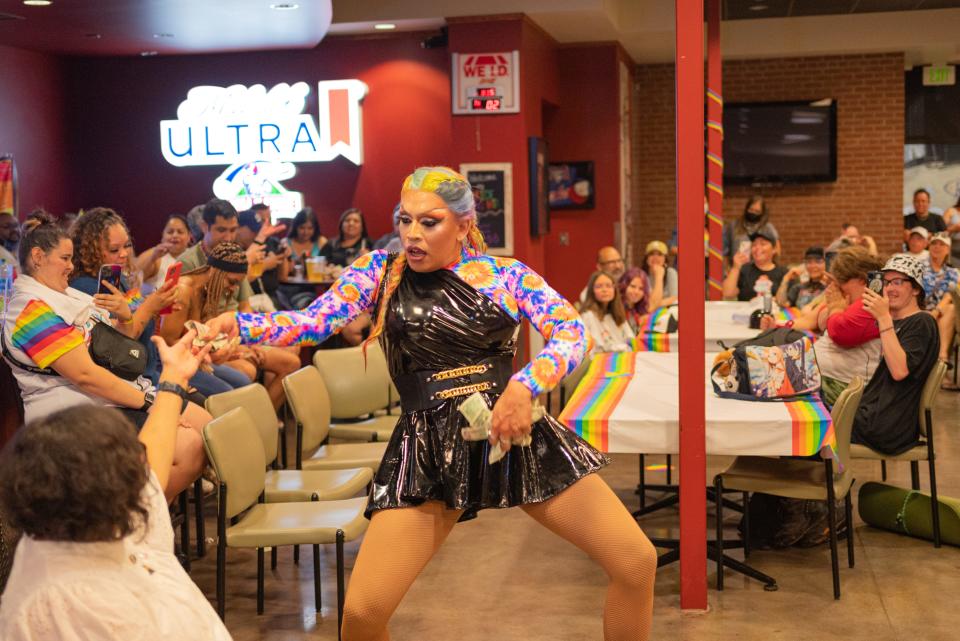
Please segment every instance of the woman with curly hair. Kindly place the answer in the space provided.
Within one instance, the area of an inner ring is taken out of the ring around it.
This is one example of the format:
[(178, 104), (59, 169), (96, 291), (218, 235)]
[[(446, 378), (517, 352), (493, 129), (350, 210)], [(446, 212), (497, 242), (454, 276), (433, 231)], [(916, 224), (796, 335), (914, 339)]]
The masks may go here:
[(163, 373), (154, 408), (138, 436), (124, 416), (113, 409), (90, 406), (62, 410), (31, 422), (19, 431), (0, 459), (0, 504), (15, 526), (23, 531), (0, 610), (0, 637), (6, 641), (36, 641), (58, 639), (98, 639), (109, 641), (149, 638), (230, 640), (229, 634), (207, 600), (180, 565), (173, 553), (173, 532), (163, 492), (169, 486), (183, 389), (205, 354), (191, 355), (192, 333), (172, 348), (162, 346)]
[[(178, 305), (172, 313), (162, 318), (160, 334), (169, 345), (175, 343), (186, 330), (185, 324), (188, 319), (203, 322), (223, 312), (222, 301), (235, 291), (246, 277), (248, 265), (246, 253), (237, 242), (222, 242), (214, 247), (207, 258), (207, 264), (182, 276), (178, 288)], [(221, 356), (225, 365), (242, 373), (252, 382), (257, 379), (257, 370), (261, 368), (264, 372), (264, 383), (277, 410), (281, 406), (285, 397), (281, 379), (300, 368), (299, 355), (294, 351), (257, 346), (238, 348)]]
[[(13, 294), (7, 308), (3, 326), (3, 354), (17, 381), (23, 399), (26, 423), (36, 420), (63, 409), (83, 405), (114, 406), (139, 428), (144, 425), (156, 396), (156, 389), (150, 380), (141, 375), (132, 380), (122, 378), (94, 362), (88, 347), (94, 327), (100, 322), (112, 325), (112, 321), (95, 298), (68, 285), (68, 277), (73, 271), (73, 242), (59, 226), (50, 221), (41, 223), (24, 236), (20, 246), (20, 257), (23, 272), (14, 283)], [(188, 486), (200, 475), (206, 460), (199, 430), (212, 418), (199, 406), (187, 402), (181, 418), (184, 428), (177, 431), (176, 448), (168, 491), (171, 498)]]
[[(641, 641), (649, 635), (657, 558), (653, 547), (613, 491), (594, 473), (608, 462), (604, 456), (548, 415), (532, 422), (532, 400), (558, 384), (583, 358), (587, 342), (583, 324), (574, 308), (530, 268), (516, 260), (489, 256), (477, 223), (472, 187), (463, 176), (446, 167), (426, 167), (415, 170), (402, 184), (399, 229), (404, 251), (389, 255), (382, 249), (358, 258), (332, 287), (305, 310), (264, 315), (239, 313), (222, 314), (211, 326), (240, 336), (245, 344), (299, 344), (320, 342), (365, 311), (375, 319), (370, 339), (384, 343), (391, 375), (401, 397), (402, 413), (375, 478), (367, 513), (371, 520), (357, 559), (346, 598), (342, 634), (344, 641), (388, 640), (387, 622), (411, 584), (459, 521), (475, 517), (480, 510), (516, 506), (596, 559), (610, 577), (603, 623), (606, 641)], [(462, 431), (468, 424), (457, 408), (471, 393), (479, 393), (493, 414), (489, 440), (467, 441)], [(524, 317), (545, 336), (545, 348), (518, 372), (512, 371), (516, 332)], [(501, 459), (490, 457), (494, 444), (505, 454)]]

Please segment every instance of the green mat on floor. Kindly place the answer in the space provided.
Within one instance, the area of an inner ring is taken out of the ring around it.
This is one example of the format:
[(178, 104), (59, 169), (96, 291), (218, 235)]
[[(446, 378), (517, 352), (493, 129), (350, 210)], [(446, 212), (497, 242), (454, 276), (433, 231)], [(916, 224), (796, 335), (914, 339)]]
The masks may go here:
[[(875, 527), (933, 541), (933, 533), (931, 499), (928, 494), (875, 482), (866, 482), (860, 489), (858, 499), (858, 511), (863, 521)], [(941, 537), (941, 542), (960, 546), (960, 499), (938, 496)]]

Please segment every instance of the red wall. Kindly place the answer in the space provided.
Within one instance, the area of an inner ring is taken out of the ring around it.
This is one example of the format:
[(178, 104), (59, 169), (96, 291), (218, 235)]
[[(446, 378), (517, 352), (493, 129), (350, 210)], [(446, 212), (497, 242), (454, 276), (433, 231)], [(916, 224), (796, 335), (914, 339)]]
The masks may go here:
[(76, 168), (68, 166), (67, 133), (64, 120), (65, 100), (62, 63), (59, 59), (46, 55), (0, 46), (0, 154), (13, 153), (19, 177), (19, 213), (21, 217), (37, 206), (44, 206), (56, 214), (71, 206), (70, 183)]
[[(547, 271), (550, 275), (551, 284), (569, 299), (575, 300), (595, 267), (597, 250), (602, 246), (614, 244), (614, 226), (620, 218), (619, 93), (619, 52), (615, 44), (564, 47), (559, 53), (561, 108), (549, 112), (545, 127), (551, 161), (593, 161), (596, 193), (594, 209), (558, 211), (551, 214), (551, 233), (546, 240)], [(560, 233), (568, 233), (570, 245), (566, 246), (560, 244)]]
[[(358, 78), (370, 88), (363, 105), (364, 164), (359, 168), (341, 157), (326, 163), (299, 163), (297, 175), (283, 183), (288, 189), (304, 192), (304, 201), (318, 212), (324, 234), (335, 235), (338, 214), (348, 207), (360, 207), (366, 215), (369, 233), (375, 238), (391, 229), (390, 215), (398, 199), (402, 178), (418, 165), (455, 163), (451, 141), (449, 58), (446, 49), (421, 49), (422, 33), (379, 39), (329, 39), (313, 50), (148, 58), (76, 59), (68, 62), (68, 94), (73, 106), (68, 117), (83, 175), (73, 206), (108, 205), (123, 211), (140, 246), (157, 241), (167, 214), (182, 213), (212, 197), (211, 185), (225, 167), (174, 167), (165, 161), (160, 152), (159, 122), (176, 116), (176, 110), (190, 88), (198, 85), (263, 84), (269, 87), (280, 82), (287, 82)], [(315, 88), (304, 111), (317, 114)]]

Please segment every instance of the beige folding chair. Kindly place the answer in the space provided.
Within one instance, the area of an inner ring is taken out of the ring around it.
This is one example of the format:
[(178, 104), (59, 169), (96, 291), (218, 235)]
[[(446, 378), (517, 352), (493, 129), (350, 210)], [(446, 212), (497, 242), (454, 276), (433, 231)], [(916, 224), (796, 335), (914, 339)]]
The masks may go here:
[(822, 463), (818, 461), (750, 456), (738, 456), (728, 469), (715, 477), (715, 487), (717, 518), (716, 530), (717, 564), (717, 590), (723, 590), (723, 490), (730, 490), (744, 492), (744, 555), (749, 556), (749, 492), (759, 492), (787, 498), (826, 501), (828, 510), (834, 598), (840, 599), (840, 591), (835, 500), (843, 497), (847, 526), (847, 547), (849, 567), (854, 568), (854, 547), (852, 533), (852, 501), (850, 491), (854, 480), (850, 463), (851, 436), (853, 421), (864, 389), (863, 380), (857, 376), (839, 396), (831, 412), (837, 445), (837, 456), (842, 470), (835, 475), (832, 458), (825, 458)]
[(399, 396), (392, 384), (384, 354), (378, 343), (368, 345), (365, 364), (362, 346), (328, 350), (317, 350), (314, 356), (314, 364), (323, 378), (330, 401), (330, 413), (334, 422), (330, 427), (330, 436), (347, 440), (378, 441), (388, 441), (399, 417), (392, 415), (375, 415), (380, 410), (389, 410), (392, 403)]
[(864, 445), (852, 444), (850, 450), (851, 456), (855, 459), (865, 459), (885, 461), (909, 461), (911, 465), (911, 476), (913, 490), (920, 490), (919, 471), (919, 461), (928, 461), (930, 483), (932, 518), (935, 547), (941, 547), (940, 526), (935, 464), (935, 455), (933, 431), (933, 407), (948, 365), (942, 361), (938, 360), (928, 376), (923, 388), (919, 408), (919, 425), (921, 440), (918, 444), (905, 452), (894, 456), (877, 452)]
[(319, 544), (336, 543), (338, 610), (338, 632), (342, 621), (344, 594), (343, 543), (359, 538), (365, 531), (369, 522), (364, 516), (367, 498), (356, 498), (343, 500), (264, 504), (265, 460), (256, 429), (248, 415), (239, 407), (206, 424), (203, 432), (205, 449), (220, 479), (218, 498), (217, 608), (221, 619), (225, 616), (225, 579), (226, 551), (228, 547), (256, 548), (258, 560), (257, 593), (257, 613), (262, 614), (264, 607), (264, 548), (285, 545), (313, 545), (315, 604), (318, 615), (321, 610), (321, 589), (319, 555)]
[[(372, 471), (367, 465), (336, 469), (304, 471), (268, 469), (265, 476), (265, 503), (273, 503), (338, 500), (353, 497), (368, 488), (372, 480)], [(269, 394), (261, 384), (252, 384), (241, 388), (206, 398), (206, 408), (215, 417), (223, 415), (236, 408), (243, 408), (251, 418), (262, 440), (266, 461), (275, 460), (277, 455), (277, 442), (271, 427), (276, 421), (276, 415)], [(277, 551), (274, 547), (271, 551), (271, 569), (277, 568)], [(294, 547), (294, 562), (299, 564), (299, 546)]]
[[(330, 418), (330, 401), (321, 375), (315, 367), (307, 366), (285, 377), (283, 383), (289, 405), (296, 421), (296, 463), (297, 469), (330, 470), (359, 467), (368, 467), (376, 472), (387, 447), (387, 442), (348, 443), (326, 444), (331, 433)], [(309, 457), (304, 459), (305, 452)]]

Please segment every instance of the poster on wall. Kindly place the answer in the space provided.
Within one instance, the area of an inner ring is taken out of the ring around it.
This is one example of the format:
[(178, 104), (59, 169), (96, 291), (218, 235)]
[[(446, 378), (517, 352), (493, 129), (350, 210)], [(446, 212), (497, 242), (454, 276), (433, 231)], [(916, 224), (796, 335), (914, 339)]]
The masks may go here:
[(459, 172), (468, 179), (473, 189), (476, 205), (477, 223), (488, 245), (488, 252), (493, 255), (513, 256), (512, 163), (472, 163), (459, 165)]
[(903, 211), (905, 216), (913, 211), (913, 193), (918, 189), (926, 189), (931, 195), (931, 212), (940, 214), (960, 203), (960, 144), (906, 144), (904, 152)]
[(593, 209), (595, 202), (595, 190), (593, 161), (579, 161), (577, 162), (562, 162), (549, 164), (549, 209)]
[(16, 172), (13, 157), (9, 155), (0, 155), (0, 213), (5, 213), (17, 216), (16, 188)]

